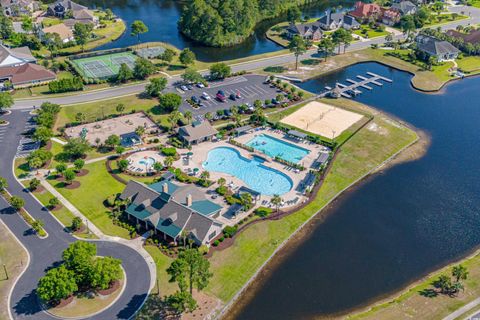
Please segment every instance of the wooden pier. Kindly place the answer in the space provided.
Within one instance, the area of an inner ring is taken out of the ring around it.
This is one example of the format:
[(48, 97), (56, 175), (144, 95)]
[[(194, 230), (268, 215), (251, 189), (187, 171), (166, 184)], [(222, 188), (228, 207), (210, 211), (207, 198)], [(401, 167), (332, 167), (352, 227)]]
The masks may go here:
[(335, 88), (325, 87), (326, 91), (319, 96), (322, 97), (329, 96), (334, 97), (340, 97), (351, 98), (362, 93), (363, 92), (357, 88), (362, 88), (368, 90), (373, 90), (373, 88), (368, 84), (372, 84), (380, 87), (384, 85), (381, 81), (389, 83), (393, 83), (393, 80), (377, 74), (370, 72), (366, 72), (369, 77), (365, 77), (360, 75), (355, 76), (360, 80), (356, 81), (351, 79), (345, 79), (349, 83), (348, 85), (341, 83), (337, 82)]

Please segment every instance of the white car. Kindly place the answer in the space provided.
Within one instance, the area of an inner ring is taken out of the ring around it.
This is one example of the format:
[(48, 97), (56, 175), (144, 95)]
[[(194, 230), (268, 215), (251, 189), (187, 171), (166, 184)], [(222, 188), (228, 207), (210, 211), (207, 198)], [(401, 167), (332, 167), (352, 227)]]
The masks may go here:
[(198, 84), (197, 82), (197, 87), (200, 88), (204, 88), (205, 86), (203, 83), (199, 82)]
[(202, 94), (202, 98), (206, 100), (210, 100), (212, 98), (207, 94), (209, 93), (203, 92)]
[(180, 86), (180, 89), (184, 91), (188, 91), (189, 90), (185, 85), (181, 85), (183, 86)]

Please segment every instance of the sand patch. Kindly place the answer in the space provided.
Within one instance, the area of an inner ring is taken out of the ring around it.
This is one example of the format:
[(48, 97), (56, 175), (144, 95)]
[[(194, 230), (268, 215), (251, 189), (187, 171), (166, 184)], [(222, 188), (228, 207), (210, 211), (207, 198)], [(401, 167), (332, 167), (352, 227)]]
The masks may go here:
[(359, 114), (316, 101), (314, 101), (309, 103), (300, 109), (280, 121), (282, 123), (328, 138), (335, 138), (342, 134), (347, 129), (363, 118), (363, 115)]

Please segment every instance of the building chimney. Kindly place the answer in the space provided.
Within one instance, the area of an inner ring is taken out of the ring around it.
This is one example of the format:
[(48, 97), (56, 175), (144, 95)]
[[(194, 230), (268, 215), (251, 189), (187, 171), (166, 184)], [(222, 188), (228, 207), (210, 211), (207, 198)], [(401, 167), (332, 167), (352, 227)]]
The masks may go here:
[(190, 194), (189, 193), (186, 197), (186, 206), (189, 207), (192, 205), (192, 195)]
[(165, 182), (162, 186), (162, 190), (164, 193), (168, 193), (168, 184), (166, 183)]

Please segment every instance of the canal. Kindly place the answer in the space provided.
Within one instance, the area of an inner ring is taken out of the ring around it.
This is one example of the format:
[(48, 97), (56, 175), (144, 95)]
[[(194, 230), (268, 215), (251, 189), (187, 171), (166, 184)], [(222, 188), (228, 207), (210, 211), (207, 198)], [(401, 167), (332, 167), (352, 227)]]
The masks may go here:
[(308, 229), (312, 232), (277, 267), (273, 268), (254, 296), (239, 313), (238, 319), (306, 319), (344, 313), (398, 290), (431, 271), (465, 255), (477, 247), (480, 242), (480, 136), (478, 131), (480, 120), (480, 77), (461, 80), (448, 85), (440, 94), (425, 94), (414, 90), (410, 85), (411, 75), (374, 63), (365, 63), (302, 84), (302, 88), (315, 92), (335, 83), (370, 71), (393, 79), (394, 83), (360, 95), (357, 100), (392, 114), (427, 132), (431, 137), (431, 145), (426, 155), (417, 161), (401, 164), (369, 178), (339, 199), (329, 211), (327, 219)]
[[(177, 28), (177, 23), (181, 14), (182, 1), (164, 0), (82, 0), (78, 2), (93, 8), (110, 8), (114, 13), (125, 21), (128, 27), (135, 20), (141, 20), (148, 26), (149, 30), (146, 34), (141, 35), (141, 42), (165, 42), (175, 46), (180, 49), (188, 47), (192, 49), (199, 60), (209, 62), (230, 60), (284, 49), (266, 38), (265, 32), (274, 25), (286, 19), (282, 17), (260, 23), (256, 28), (254, 34), (241, 44), (226, 48), (217, 48), (207, 47), (190, 40), (182, 35)], [(351, 6), (352, 1), (319, 1), (313, 5), (303, 8), (303, 16), (314, 17), (320, 17), (331, 5), (346, 7)], [(100, 50), (129, 46), (137, 43), (136, 37), (131, 36), (128, 30), (117, 40), (96, 48)]]

